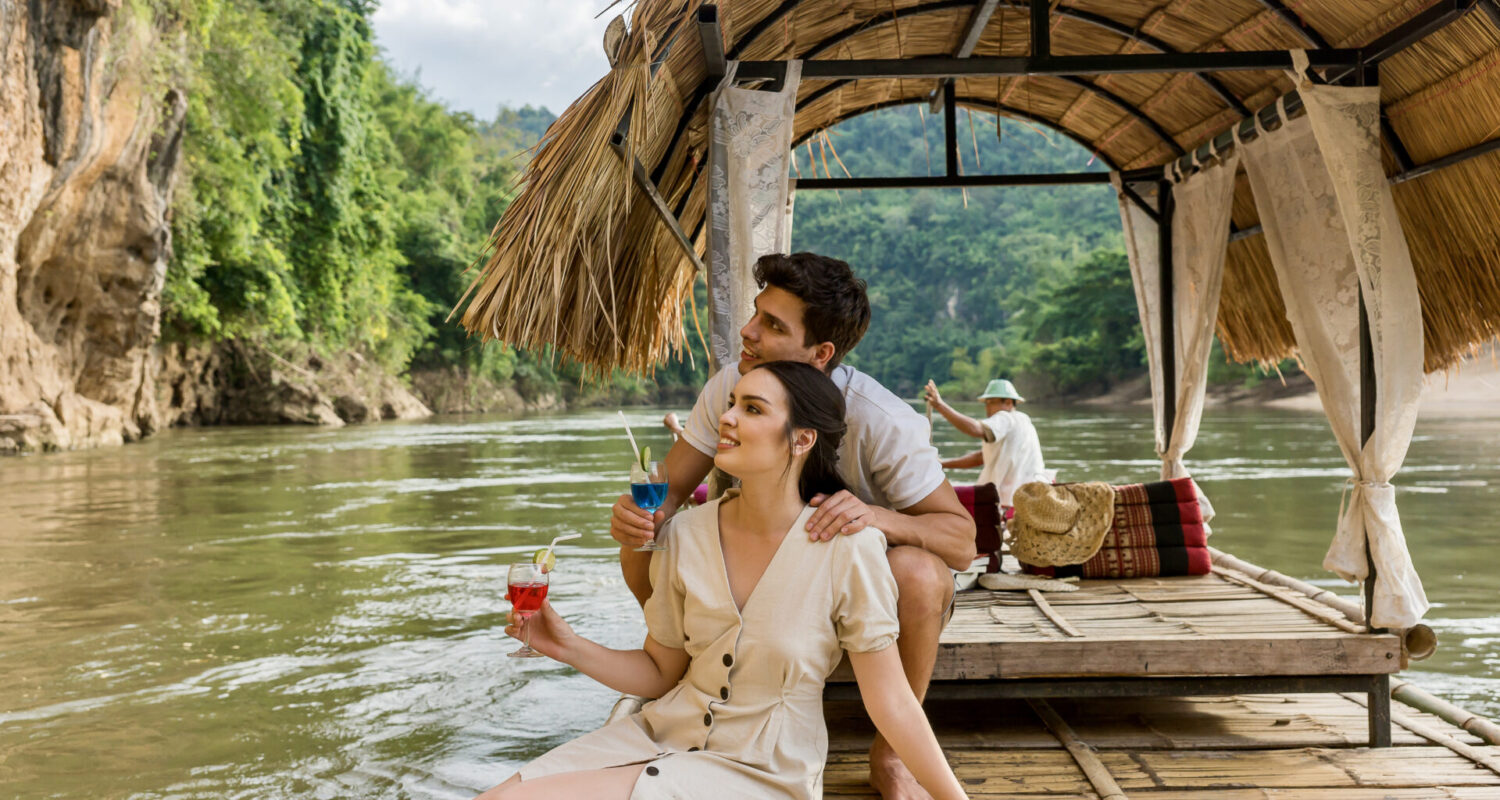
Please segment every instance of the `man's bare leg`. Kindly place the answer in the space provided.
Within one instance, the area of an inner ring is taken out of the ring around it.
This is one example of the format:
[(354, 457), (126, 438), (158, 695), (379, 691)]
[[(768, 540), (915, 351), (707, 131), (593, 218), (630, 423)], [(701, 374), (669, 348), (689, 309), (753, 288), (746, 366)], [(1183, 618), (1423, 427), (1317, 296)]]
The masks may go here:
[[(919, 702), (924, 699), (935, 664), (944, 617), (952, 597), (953, 583), (949, 569), (936, 555), (916, 547), (900, 546), (888, 551), (889, 562), (898, 585), (898, 613), (900, 633), (897, 645), (905, 674)], [(931, 800), (886, 741), (877, 733), (870, 752), (870, 784), (887, 800)]]

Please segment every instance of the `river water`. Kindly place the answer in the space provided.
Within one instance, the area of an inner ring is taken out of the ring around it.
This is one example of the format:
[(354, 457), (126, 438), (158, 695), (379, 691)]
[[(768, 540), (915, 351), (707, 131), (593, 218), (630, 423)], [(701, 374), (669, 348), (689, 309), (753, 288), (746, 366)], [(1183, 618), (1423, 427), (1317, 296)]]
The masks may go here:
[[(516, 643), (503, 637), (505, 565), (561, 533), (584, 533), (563, 552), (550, 596), (581, 632), (612, 646), (638, 646), (645, 628), (618, 574), (606, 512), (624, 484), (628, 453), (611, 410), (514, 419), (463, 417), (328, 430), (286, 427), (173, 431), (127, 447), (0, 461), (0, 793), (7, 797), (256, 798), (465, 798), (503, 779), (528, 757), (600, 724), (614, 694), (548, 660), (505, 659)], [(1428, 621), (1442, 639), (1439, 651), (1405, 677), (1472, 710), (1500, 718), (1500, 565), (1493, 556), (1500, 512), (1500, 420), (1422, 420), (1397, 484), (1407, 536), (1434, 607)], [(1346, 469), (1321, 415), (1210, 408), (1189, 463), (1218, 508), (1214, 544), (1253, 562), (1354, 594), (1318, 567), (1332, 531)], [(1049, 462), (1067, 480), (1140, 481), (1155, 475), (1146, 412), (1033, 411)], [(641, 437), (664, 449), (658, 411), (638, 409), (628, 414)], [(966, 445), (939, 419), (936, 439), (946, 455), (957, 455)]]

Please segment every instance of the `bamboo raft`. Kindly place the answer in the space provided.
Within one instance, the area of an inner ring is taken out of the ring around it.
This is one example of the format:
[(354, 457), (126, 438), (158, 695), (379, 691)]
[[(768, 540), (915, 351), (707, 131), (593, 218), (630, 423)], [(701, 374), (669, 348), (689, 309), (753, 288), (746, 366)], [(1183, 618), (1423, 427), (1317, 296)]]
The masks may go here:
[[(1408, 636), (1368, 631), (1352, 617), (1357, 610), (1335, 595), (1216, 552), (1214, 572), (1205, 576), (1082, 581), (1074, 593), (967, 591), (957, 595), (953, 617), (945, 631), (926, 709), (955, 770), (974, 798), (1062, 798), (1180, 800), (1288, 798), (1351, 800), (1358, 798), (1500, 800), (1500, 727), (1431, 697), (1389, 676), (1406, 666)], [(831, 747), (823, 784), (828, 797), (872, 798), (866, 758), (873, 727), (865, 720), (845, 665), (835, 674), (825, 696)]]

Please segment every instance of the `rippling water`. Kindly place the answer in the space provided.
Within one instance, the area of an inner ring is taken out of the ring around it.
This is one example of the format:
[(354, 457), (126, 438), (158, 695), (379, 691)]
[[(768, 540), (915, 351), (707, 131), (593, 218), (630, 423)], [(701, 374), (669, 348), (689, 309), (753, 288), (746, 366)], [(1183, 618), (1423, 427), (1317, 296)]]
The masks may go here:
[[(453, 418), (342, 429), (258, 428), (176, 431), (128, 447), (0, 461), (0, 784), (15, 797), (464, 798), (505, 778), (525, 759), (601, 723), (614, 694), (550, 661), (504, 659), (514, 643), (503, 636), (505, 565), (557, 535), (577, 531), (585, 537), (564, 546), (550, 596), (583, 633), (614, 647), (638, 645), (645, 629), (618, 572), (606, 522), (609, 505), (623, 488), (626, 450), (611, 410), (519, 419)], [(1434, 605), (1428, 621), (1441, 637), (1440, 651), (1405, 676), (1473, 710), (1500, 717), (1500, 565), (1491, 558), (1500, 514), (1500, 420), (1422, 421), (1398, 484), (1400, 505), (1414, 557)], [(1321, 416), (1253, 410), (1210, 410), (1189, 463), (1218, 507), (1215, 544), (1254, 562), (1353, 594), (1317, 567), (1332, 531), (1346, 469)], [(1070, 480), (1139, 481), (1154, 475), (1147, 413), (1034, 411), (1049, 463)], [(658, 411), (631, 412), (637, 434), (664, 449)], [(939, 419), (938, 444), (951, 456), (966, 445)]]

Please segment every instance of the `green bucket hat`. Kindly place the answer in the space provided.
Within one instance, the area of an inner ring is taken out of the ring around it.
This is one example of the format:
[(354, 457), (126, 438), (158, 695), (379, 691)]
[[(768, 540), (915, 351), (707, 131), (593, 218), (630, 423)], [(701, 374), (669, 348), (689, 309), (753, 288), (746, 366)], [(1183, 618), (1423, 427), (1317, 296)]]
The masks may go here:
[(1020, 396), (1012, 383), (1005, 379), (995, 379), (990, 381), (985, 390), (977, 399), (983, 400), (988, 399), (1014, 399), (1017, 403), (1024, 402), (1024, 398)]

